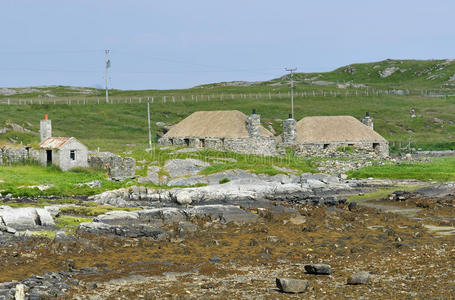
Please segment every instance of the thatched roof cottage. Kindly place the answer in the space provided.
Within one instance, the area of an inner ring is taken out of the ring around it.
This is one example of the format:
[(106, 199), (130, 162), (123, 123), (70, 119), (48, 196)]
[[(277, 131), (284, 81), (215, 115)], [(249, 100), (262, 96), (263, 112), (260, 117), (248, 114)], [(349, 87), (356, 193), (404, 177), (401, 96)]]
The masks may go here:
[(254, 109), (252, 114), (247, 116), (242, 112), (235, 110), (229, 111), (201, 111), (195, 112), (171, 128), (163, 137), (159, 139), (159, 143), (163, 145), (188, 146), (189, 147), (206, 148), (224, 151), (230, 151), (240, 153), (251, 154), (272, 155), (276, 154), (276, 140), (272, 133), (263, 127), (260, 122), (260, 117)]
[(334, 152), (346, 147), (353, 147), (357, 149), (375, 153), (380, 156), (387, 156), (389, 151), (388, 142), (383, 137), (373, 130), (373, 120), (368, 113), (366, 117), (362, 119), (362, 122), (351, 116), (320, 116), (306, 117), (297, 122), (291, 118), (284, 121), (284, 129), (282, 137), (284, 143), (298, 145), (302, 155), (308, 156)]

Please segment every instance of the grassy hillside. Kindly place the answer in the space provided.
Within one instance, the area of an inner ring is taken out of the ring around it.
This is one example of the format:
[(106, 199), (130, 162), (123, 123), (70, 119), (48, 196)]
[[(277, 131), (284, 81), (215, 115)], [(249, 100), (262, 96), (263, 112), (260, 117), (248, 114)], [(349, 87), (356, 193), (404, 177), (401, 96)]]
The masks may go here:
[[(360, 119), (368, 110), (375, 119), (375, 129), (391, 142), (401, 142), (402, 146), (410, 140), (419, 143), (418, 147), (430, 147), (451, 148), (455, 135), (455, 98), (426, 98), (414, 96), (390, 96), (348, 97), (341, 96), (331, 97), (295, 97), (295, 114), (297, 119), (307, 116), (322, 115), (351, 115)], [(103, 150), (122, 151), (134, 146), (147, 145), (147, 132), (146, 103), (134, 104), (73, 104), (17, 105), (1, 105), (0, 126), (6, 122), (20, 124), (33, 132), (31, 133), (8, 132), (0, 135), (0, 144), (14, 140), (28, 144), (38, 142), (39, 121), (47, 113), (53, 121), (54, 136), (75, 136), (94, 150), (99, 147)], [(290, 102), (287, 98), (238, 99), (201, 101), (169, 102), (156, 102), (151, 105), (152, 133), (154, 136), (161, 128), (155, 124), (161, 122), (172, 125), (197, 110), (223, 110), (236, 109), (249, 114), (254, 107), (261, 114), (263, 124), (268, 128), (271, 123), (278, 135), (282, 129), (280, 119), (286, 118), (290, 110)], [(415, 109), (417, 117), (411, 118), (409, 112), (411, 107)]]

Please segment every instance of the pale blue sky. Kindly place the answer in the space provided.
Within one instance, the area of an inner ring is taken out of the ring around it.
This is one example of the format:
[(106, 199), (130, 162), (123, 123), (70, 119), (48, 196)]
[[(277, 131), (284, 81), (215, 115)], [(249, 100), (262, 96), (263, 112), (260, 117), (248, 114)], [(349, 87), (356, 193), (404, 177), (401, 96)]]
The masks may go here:
[(295, 66), (301, 71), (328, 71), (350, 63), (375, 61), (390, 58), (430, 59), (455, 57), (455, 34), (453, 16), (455, 1), (443, 0), (424, 1), (416, 0), (375, 1), (361, 0), (278, 1), (256, 0), (131, 1), (96, 0), (0, 0), (0, 87), (49, 85), (104, 86), (104, 49), (110, 49), (112, 64), (110, 77), (113, 89), (154, 89), (185, 88), (204, 83), (238, 80), (266, 80), (282, 75), (284, 67)]

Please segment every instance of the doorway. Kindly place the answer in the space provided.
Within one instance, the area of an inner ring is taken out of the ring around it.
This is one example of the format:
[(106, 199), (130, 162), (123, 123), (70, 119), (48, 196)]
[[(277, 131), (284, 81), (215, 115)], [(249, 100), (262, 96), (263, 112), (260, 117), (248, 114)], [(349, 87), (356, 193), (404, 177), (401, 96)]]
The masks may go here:
[(46, 159), (47, 165), (48, 165), (52, 164), (52, 150), (46, 150)]

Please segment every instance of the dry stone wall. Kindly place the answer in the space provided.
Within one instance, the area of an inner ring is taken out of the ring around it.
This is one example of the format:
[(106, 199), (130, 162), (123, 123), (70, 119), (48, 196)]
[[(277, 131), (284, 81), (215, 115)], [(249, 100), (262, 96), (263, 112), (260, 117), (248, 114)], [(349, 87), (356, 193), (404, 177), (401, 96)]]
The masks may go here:
[(39, 151), (31, 148), (21, 147), (23, 148), (1, 148), (0, 151), (0, 164), (6, 165), (10, 164), (27, 162), (28, 161), (38, 161), (39, 159)]

